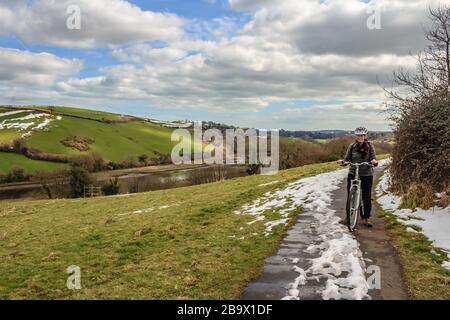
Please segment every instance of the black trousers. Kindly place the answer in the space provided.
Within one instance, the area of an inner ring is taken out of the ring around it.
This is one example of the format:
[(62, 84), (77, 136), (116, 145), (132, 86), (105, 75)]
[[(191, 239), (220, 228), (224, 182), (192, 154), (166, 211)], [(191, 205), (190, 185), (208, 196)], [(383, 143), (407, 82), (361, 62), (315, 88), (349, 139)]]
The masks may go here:
[[(364, 215), (362, 218), (366, 219), (371, 217), (371, 211), (372, 205), (371, 201), (372, 195), (373, 176), (360, 176), (362, 193), (362, 197), (364, 205)], [(349, 195), (349, 193), (351, 184), (351, 180), (355, 179), (355, 175), (353, 175), (349, 174), (347, 178), (347, 190)]]

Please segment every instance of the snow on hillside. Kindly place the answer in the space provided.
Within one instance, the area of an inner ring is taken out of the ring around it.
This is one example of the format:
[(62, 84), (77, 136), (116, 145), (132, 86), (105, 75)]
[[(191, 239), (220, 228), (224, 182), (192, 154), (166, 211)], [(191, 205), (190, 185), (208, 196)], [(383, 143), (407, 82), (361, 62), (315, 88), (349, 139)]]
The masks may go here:
[[(398, 221), (406, 225), (411, 226), (413, 225), (418, 226), (422, 229), (422, 233), (432, 241), (434, 246), (440, 248), (448, 253), (449, 260), (443, 264), (443, 267), (450, 270), (450, 206), (443, 208), (435, 207), (428, 210), (425, 210), (418, 208), (414, 210), (408, 209), (400, 209), (401, 202), (401, 198), (389, 191), (390, 174), (386, 172), (376, 189), (379, 204), (381, 205), (384, 210), (393, 214), (398, 217)], [(416, 232), (413, 228), (408, 227), (408, 232)]]
[(0, 121), (0, 130), (11, 129), (17, 129), (18, 132), (22, 132), (21, 138), (29, 137), (33, 132), (46, 129), (53, 121), (62, 119), (62, 116), (54, 116), (50, 114), (46, 113), (35, 113), (31, 110), (18, 110), (16, 111), (12, 111), (0, 113), (0, 119), (7, 116), (16, 115), (27, 113), (27, 115), (19, 117), (15, 117), (6, 119)]
[(16, 111), (11, 111), (0, 113), (0, 118), (2, 117), (6, 117), (6, 116), (18, 114), (20, 113), (31, 112), (31, 110), (14, 110)]
[(150, 119), (147, 121), (153, 122), (151, 123), (157, 124), (170, 128), (189, 128), (193, 126), (193, 123), (191, 122), (178, 122), (180, 123), (173, 122), (169, 122), (157, 120)]

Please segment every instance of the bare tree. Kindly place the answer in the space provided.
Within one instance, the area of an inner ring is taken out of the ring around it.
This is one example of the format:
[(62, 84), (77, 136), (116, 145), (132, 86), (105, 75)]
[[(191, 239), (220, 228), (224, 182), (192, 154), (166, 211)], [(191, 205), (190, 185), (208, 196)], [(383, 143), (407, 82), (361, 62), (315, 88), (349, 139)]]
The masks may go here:
[(424, 32), (429, 44), (422, 52), (417, 55), (417, 68), (414, 73), (401, 69), (394, 73), (394, 89), (386, 90), (389, 100), (388, 105), (391, 117), (395, 124), (396, 145), (393, 151), (393, 161), (392, 172), (394, 189), (404, 194), (409, 194), (412, 185), (417, 190), (417, 185), (421, 185), (421, 190), (429, 189), (428, 195), (435, 190), (439, 191), (449, 186), (450, 180), (450, 102), (449, 98), (450, 86), (450, 6), (446, 5), (429, 10), (431, 25), (429, 29)]
[(421, 52), (416, 56), (417, 64), (417, 70), (413, 73), (407, 70), (401, 69), (398, 71), (394, 72), (394, 84), (407, 89), (407, 94), (405, 97), (405, 92), (401, 92), (393, 90), (387, 90), (388, 94), (394, 101), (394, 109), (398, 109), (400, 102), (414, 101), (417, 97), (429, 97), (433, 96), (437, 93), (444, 93), (448, 94), (450, 86), (450, 6), (441, 6), (435, 9), (430, 8), (430, 13), (431, 27), (426, 31), (425, 38), (429, 41), (429, 45)]
[(436, 64), (436, 68), (431, 70), (438, 74), (438, 78), (441, 83), (446, 84), (447, 91), (450, 86), (450, 7), (440, 7), (436, 9), (430, 9), (430, 13), (433, 24), (432, 29), (428, 31), (426, 38), (431, 44), (427, 52), (431, 59), (431, 65)]

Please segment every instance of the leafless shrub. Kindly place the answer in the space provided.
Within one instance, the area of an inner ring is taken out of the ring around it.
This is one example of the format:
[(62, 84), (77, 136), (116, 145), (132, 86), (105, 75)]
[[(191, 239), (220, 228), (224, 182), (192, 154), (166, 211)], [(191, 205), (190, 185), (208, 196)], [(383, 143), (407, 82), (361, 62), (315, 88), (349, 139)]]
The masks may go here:
[(61, 141), (62, 144), (67, 147), (81, 151), (81, 152), (90, 150), (90, 146), (89, 145), (94, 143), (95, 141), (92, 139), (87, 137), (71, 136), (70, 136)]
[[(450, 6), (441, 6), (435, 9), (430, 9), (431, 28), (427, 31), (425, 36), (429, 43), (426, 49), (417, 56), (417, 70), (413, 73), (404, 70), (400, 70), (394, 73), (394, 89), (386, 90), (389, 99), (388, 106), (390, 110), (391, 119), (395, 122), (395, 135), (396, 143), (393, 151), (392, 176), (393, 190), (405, 195), (404, 199), (407, 205), (412, 205), (421, 201), (409, 200), (414, 192), (410, 189), (414, 186), (427, 185), (433, 191), (442, 191), (450, 182), (450, 103), (449, 99), (450, 77)], [(428, 202), (429, 192), (424, 193), (418, 192), (425, 198), (422, 202)]]

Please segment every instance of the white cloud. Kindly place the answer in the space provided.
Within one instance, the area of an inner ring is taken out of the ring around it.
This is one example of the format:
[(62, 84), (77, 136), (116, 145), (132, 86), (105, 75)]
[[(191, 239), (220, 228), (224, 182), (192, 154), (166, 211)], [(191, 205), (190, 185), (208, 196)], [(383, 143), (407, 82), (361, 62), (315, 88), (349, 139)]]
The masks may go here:
[[(292, 108), (266, 119), (256, 119), (255, 123), (269, 124), (273, 120), (290, 126), (301, 122), (301, 117), (308, 120), (305, 125), (319, 121), (322, 128), (352, 125), (366, 114), (374, 125), (387, 126), (383, 116), (374, 105), (385, 97), (376, 80), (385, 80), (398, 67), (414, 68), (414, 61), (408, 53), (423, 47), (423, 25), (426, 21), (428, 6), (435, 4), (438, 0), (378, 0), (382, 8), (382, 30), (368, 30), (366, 24), (368, 3), (356, 0), (266, 0), (228, 0), (233, 9), (249, 11), (253, 18), (242, 27), (238, 27), (242, 21), (223, 18), (206, 25), (196, 21), (189, 22), (189, 32), (182, 35), (180, 30), (181, 20), (175, 16), (152, 13), (148, 15), (162, 18), (154, 29), (142, 27), (152, 21), (144, 11), (118, 0), (111, 2), (123, 6), (123, 10), (105, 8), (107, 1), (86, 2), (87, 12), (95, 12), (104, 26), (84, 31), (77, 37), (71, 38), (64, 33), (40, 25), (33, 34), (28, 26), (15, 30), (24, 38), (46, 43), (88, 46), (128, 44), (112, 48), (112, 55), (124, 64), (102, 69), (98, 75), (88, 78), (61, 78), (52, 92), (66, 98), (67, 102), (84, 99), (95, 104), (123, 101), (146, 101), (149, 106), (171, 109), (193, 109), (222, 112), (233, 120), (232, 113), (260, 111), (272, 102), (303, 100), (340, 100), (348, 103), (324, 107), (319, 105), (309, 108)], [(154, 36), (169, 40), (166, 47), (156, 47), (143, 40)], [(32, 17), (39, 12), (38, 7), (26, 7)], [(167, 29), (166, 22), (175, 20), (175, 29)], [(0, 0), (0, 16), (9, 22), (8, 13), (2, 12)], [(358, 101), (372, 101), (361, 106)], [(99, 13), (100, 8), (104, 8), (106, 12)]]
[(139, 44), (131, 46), (124, 48), (118, 48), (113, 51), (113, 56), (122, 61), (135, 63), (161, 66), (163, 64), (169, 64), (175, 61), (184, 57), (187, 53), (186, 51), (176, 47), (153, 47), (147, 44)]
[[(97, 85), (87, 85), (81, 80), (60, 83), (68, 95), (88, 94), (94, 97), (105, 92), (111, 92), (115, 89), (133, 99), (148, 99), (153, 106), (172, 108), (192, 108), (222, 111), (256, 111), (262, 109), (272, 101), (308, 99), (334, 100), (379, 99), (384, 95), (377, 82), (377, 77), (382, 80), (386, 78), (400, 66), (411, 68), (414, 62), (406, 48), (413, 48), (423, 36), (420, 31), (416, 36), (415, 28), (421, 28), (420, 22), (426, 15), (426, 1), (392, 1), (391, 7), (385, 9), (385, 33), (366, 39), (364, 35), (375, 34), (380, 30), (370, 31), (366, 28), (367, 4), (357, 0), (330, 0), (325, 2), (317, 0), (283, 1), (231, 1), (232, 6), (240, 8), (255, 8), (254, 18), (234, 37), (221, 37), (215, 42), (197, 40), (186, 45), (186, 38), (163, 48), (155, 48), (148, 45), (137, 45), (115, 50), (114, 55), (124, 61), (135, 65), (114, 67), (104, 70), (105, 80)], [(404, 13), (402, 23), (392, 15), (394, 9)], [(404, 30), (414, 26), (410, 33), (416, 38), (403, 39)], [(388, 33), (385, 44), (380, 40)], [(410, 15), (418, 19), (409, 19)], [(376, 44), (371, 41), (378, 38)]]
[(283, 123), (285, 128), (296, 128), (299, 130), (314, 130), (327, 128), (332, 129), (341, 129), (346, 130), (355, 128), (361, 126), (366, 126), (370, 131), (379, 130), (390, 130), (389, 125), (386, 119), (386, 110), (382, 104), (377, 102), (355, 102), (349, 103), (323, 105), (315, 105), (307, 107), (297, 108), (291, 108), (275, 113), (271, 116), (273, 120), (278, 123)]
[(357, 57), (328, 54), (321, 55), (303, 54), (285, 43), (269, 43), (260, 38), (242, 36), (230, 40), (222, 41), (214, 45), (204, 46), (202, 53), (192, 55), (176, 46), (165, 48), (154, 48), (147, 46), (136, 46), (131, 48), (116, 50), (115, 55), (126, 61), (142, 65), (127, 64), (104, 69), (104, 81), (92, 83), (88, 79), (70, 80), (60, 84), (69, 96), (90, 95), (93, 99), (109, 92), (108, 97), (113, 97), (118, 93), (131, 99), (148, 99), (152, 105), (162, 108), (190, 108), (229, 112), (250, 111), (258, 111), (274, 101), (301, 99), (358, 99), (381, 98), (383, 94), (377, 82), (377, 76), (386, 77), (400, 64), (409, 67), (413, 65), (413, 60), (407, 56), (385, 55), (370, 57)]
[(386, 53), (407, 54), (411, 51), (422, 49), (424, 45), (423, 28), (427, 23), (427, 11), (429, 6), (438, 5), (440, 0), (380, 0), (372, 1), (381, 11), (381, 30), (368, 30), (367, 21), (371, 14), (368, 10), (373, 5), (357, 0), (330, 0), (326, 1), (314, 0), (290, 0), (278, 1), (244, 0), (229, 0), (232, 6), (238, 8), (257, 8), (254, 14), (254, 19), (247, 25), (246, 33), (254, 35), (264, 35), (270, 40), (280, 39), (295, 46), (301, 51), (315, 54), (332, 53), (351, 55), (373, 55)]
[(0, 85), (8, 86), (45, 87), (51, 86), (56, 81), (75, 75), (82, 69), (82, 62), (74, 59), (63, 59), (51, 54), (45, 53), (33, 53), (14, 49), (0, 48)]
[(270, 6), (279, 5), (280, 3), (279, 1), (267, 0), (229, 0), (229, 3), (232, 8), (238, 10), (253, 10), (259, 8), (263, 6)]
[[(0, 1), (0, 33), (7, 34), (12, 33), (26, 42), (33, 43), (42, 43), (56, 46), (90, 48), (95, 47), (114, 46), (150, 40), (175, 41), (183, 35), (183, 20), (174, 14), (144, 11), (124, 0), (57, 0), (42, 0), (28, 1), (21, 0), (17, 1)], [(78, 5), (81, 10), (81, 30), (69, 30), (66, 26), (66, 21), (68, 17), (67, 11), (68, 5)]]

